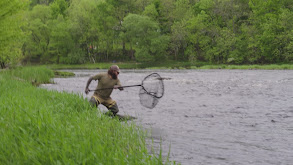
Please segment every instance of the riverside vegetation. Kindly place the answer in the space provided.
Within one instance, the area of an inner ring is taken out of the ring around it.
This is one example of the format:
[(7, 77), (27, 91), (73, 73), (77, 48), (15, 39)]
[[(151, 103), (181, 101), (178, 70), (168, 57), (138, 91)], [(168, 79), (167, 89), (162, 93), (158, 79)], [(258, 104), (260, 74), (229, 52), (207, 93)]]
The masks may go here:
[(134, 62), (145, 63), (164, 62), (168, 60), (183, 62), (205, 62), (213, 64), (235, 64), (239, 65), (256, 64), (268, 64), (285, 63), (289, 64), (293, 62), (293, 0), (287, 0), (125, 0), (121, 1), (113, 0), (1, 0), (0, 13), (0, 67), (4, 68), (14, 63), (51, 64), (78, 64), (108, 62)]
[(167, 158), (163, 158), (160, 154), (149, 154), (145, 140), (147, 133), (132, 122), (123, 122), (105, 115), (90, 106), (87, 101), (82, 96), (70, 93), (54, 91), (50, 91), (41, 88), (37, 88), (31, 84), (49, 83), (54, 75), (53, 71), (43, 66), (41, 67), (27, 67), (3, 71), (0, 72), (0, 139), (0, 164), (110, 164), (119, 164), (123, 165), (136, 164), (175, 164), (175, 162), (170, 162)]
[[(293, 69), (293, 65), (291, 64), (277, 64), (255, 65), (231, 65), (219, 64), (220, 65), (205, 63), (196, 62), (198, 63), (184, 62), (172, 62), (168, 61), (170, 62), (160, 63), (116, 63), (114, 64), (118, 64), (121, 69), (243, 69), (250, 70), (248, 69), (255, 70), (259, 69), (266, 70), (291, 70)], [(108, 69), (114, 63), (97, 63), (93, 64), (80, 64), (72, 65), (58, 64), (46, 65), (50, 68), (55, 70), (62, 69)], [(67, 73), (68, 76), (70, 76), (70, 73)]]

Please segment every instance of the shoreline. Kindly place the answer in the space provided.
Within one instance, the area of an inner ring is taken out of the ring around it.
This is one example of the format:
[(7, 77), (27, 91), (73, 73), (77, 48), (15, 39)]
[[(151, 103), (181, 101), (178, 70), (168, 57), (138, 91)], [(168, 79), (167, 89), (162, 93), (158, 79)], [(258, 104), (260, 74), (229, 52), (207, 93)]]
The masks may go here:
[(231, 69), (252, 70), (293, 70), (293, 64), (276, 64), (256, 65), (228, 65), (224, 64), (216, 65), (208, 65), (210, 64), (205, 65), (199, 64), (199, 65), (175, 63), (173, 64), (160, 64), (156, 65), (146, 66), (144, 64), (132, 63), (97, 63), (93, 64), (69, 65), (58, 64), (46, 65), (53, 70), (64, 69), (107, 69), (112, 65), (117, 65), (122, 69), (196, 69)]

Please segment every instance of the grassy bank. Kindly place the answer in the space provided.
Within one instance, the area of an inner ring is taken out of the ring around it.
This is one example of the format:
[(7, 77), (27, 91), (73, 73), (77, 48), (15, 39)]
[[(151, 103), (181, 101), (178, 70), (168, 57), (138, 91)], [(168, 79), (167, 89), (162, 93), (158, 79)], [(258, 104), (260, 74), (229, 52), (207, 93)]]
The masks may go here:
[(41, 66), (37, 67), (20, 67), (13, 69), (5, 71), (9, 75), (13, 78), (16, 79), (33, 83), (36, 85), (44, 83), (50, 83), (51, 81), (50, 79), (54, 77), (54, 72), (44, 66)]
[(184, 62), (180, 62), (168, 61), (170, 62), (160, 63), (144, 63), (146, 64), (138, 63), (100, 63), (92, 64), (70, 65), (59, 65), (55, 64), (53, 65), (49, 65), (50, 68), (55, 69), (108, 69), (111, 65), (115, 64), (119, 66), (122, 69), (252, 69), (273, 70), (293, 70), (293, 64), (277, 64), (255, 65), (240, 65), (212, 64), (204, 63), (196, 62), (198, 63)]
[(133, 123), (127, 123), (105, 116), (95, 109), (90, 107), (87, 101), (78, 95), (63, 92), (51, 91), (34, 87), (31, 82), (33, 79), (39, 83), (49, 82), (53, 75), (52, 71), (44, 67), (28, 68), (24, 68), (0, 73), (0, 139), (0, 164), (110, 164), (108, 165), (117, 164), (171, 164), (167, 160), (163, 160), (162, 156), (155, 156), (148, 153), (145, 141), (146, 134), (138, 127)]

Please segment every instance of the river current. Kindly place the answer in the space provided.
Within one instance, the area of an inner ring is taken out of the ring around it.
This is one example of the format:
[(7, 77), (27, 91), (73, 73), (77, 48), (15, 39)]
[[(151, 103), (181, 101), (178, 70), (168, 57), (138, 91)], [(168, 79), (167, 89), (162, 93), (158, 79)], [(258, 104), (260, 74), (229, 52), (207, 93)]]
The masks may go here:
[[(119, 78), (123, 85), (137, 85), (150, 73), (157, 72), (164, 78), (165, 94), (154, 109), (148, 109), (140, 105), (139, 96), (139, 87), (126, 88), (122, 91), (114, 90), (111, 97), (116, 101), (120, 110), (119, 114), (126, 114), (136, 117), (135, 122), (151, 132), (151, 140), (156, 150), (161, 145), (164, 157), (169, 154), (170, 159), (185, 165), (219, 165), (223, 164), (240, 165), (254, 164), (261, 165), (288, 165), (293, 163), (293, 70), (287, 70), (126, 70), (122, 69)], [(107, 70), (65, 70), (76, 73), (76, 77), (66, 78), (54, 78), (55, 84), (42, 85), (43, 88), (78, 93), (87, 98), (91, 97), (92, 93), (85, 95), (84, 91), (87, 80), (91, 76)], [(93, 80), (89, 88), (94, 89), (97, 83)], [(106, 107), (100, 106), (101, 111), (106, 111)]]

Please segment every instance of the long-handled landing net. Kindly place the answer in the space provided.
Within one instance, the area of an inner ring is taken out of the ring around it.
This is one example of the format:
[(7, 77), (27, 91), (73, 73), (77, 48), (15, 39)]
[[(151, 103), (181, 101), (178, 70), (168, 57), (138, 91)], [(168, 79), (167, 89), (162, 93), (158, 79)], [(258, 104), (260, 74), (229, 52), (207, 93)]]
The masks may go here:
[(141, 89), (140, 87), (139, 94), (140, 102), (144, 107), (152, 109), (153, 108), (158, 104), (160, 98), (162, 98), (164, 94), (164, 87), (163, 80), (158, 73), (153, 73), (147, 76), (146, 76), (142, 82)]
[[(123, 88), (130, 87), (135, 87), (140, 86), (139, 95), (141, 105), (145, 106), (144, 107), (152, 109), (153, 108), (158, 104), (160, 98), (162, 98), (164, 94), (164, 89), (163, 78), (157, 73), (152, 73), (144, 78), (141, 84), (138, 85), (122, 86)], [(102, 89), (98, 89), (96, 90), (112, 89), (114, 88), (104, 88)], [(95, 90), (89, 90), (92, 91), (97, 91)]]

